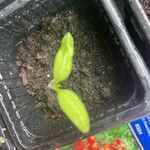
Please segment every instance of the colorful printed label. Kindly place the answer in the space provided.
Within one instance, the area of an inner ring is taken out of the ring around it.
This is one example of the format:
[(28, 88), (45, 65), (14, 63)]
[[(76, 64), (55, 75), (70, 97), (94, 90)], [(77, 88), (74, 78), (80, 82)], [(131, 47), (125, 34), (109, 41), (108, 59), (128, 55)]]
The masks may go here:
[(130, 127), (135, 137), (141, 148), (141, 149), (146, 150), (150, 150), (150, 116), (147, 116), (147, 117), (140, 119), (138, 119), (130, 123)]
[(124, 124), (111, 129), (106, 131), (102, 133), (87, 137), (86, 139), (81, 139), (77, 141), (73, 144), (62, 147), (61, 150), (115, 150), (113, 149), (118, 150), (150, 150), (150, 116), (148, 116), (141, 119), (137, 119), (134, 121), (128, 124)]
[(129, 126), (126, 124), (122, 124), (124, 125), (121, 125), (111, 129), (99, 134), (93, 135), (95, 136), (90, 136), (85, 139), (79, 140), (74, 143), (75, 144), (68, 145), (59, 149), (64, 150), (140, 150), (140, 148), (133, 135), (131, 131)]

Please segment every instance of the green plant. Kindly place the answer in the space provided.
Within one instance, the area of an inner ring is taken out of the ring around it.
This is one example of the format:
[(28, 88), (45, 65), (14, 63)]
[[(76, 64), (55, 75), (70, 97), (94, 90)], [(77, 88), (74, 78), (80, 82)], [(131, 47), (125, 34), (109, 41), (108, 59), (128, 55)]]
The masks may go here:
[(61, 45), (55, 57), (53, 72), (53, 78), (54, 78), (50, 84), (47, 86), (56, 92), (57, 94), (58, 103), (60, 107), (65, 114), (72, 122), (82, 133), (86, 133), (89, 132), (90, 128), (90, 120), (85, 106), (81, 99), (76, 93), (71, 90), (67, 89), (62, 89), (60, 83), (68, 78), (71, 73), (72, 69), (72, 64), (74, 53), (74, 40), (71, 34), (67, 32), (62, 41)]

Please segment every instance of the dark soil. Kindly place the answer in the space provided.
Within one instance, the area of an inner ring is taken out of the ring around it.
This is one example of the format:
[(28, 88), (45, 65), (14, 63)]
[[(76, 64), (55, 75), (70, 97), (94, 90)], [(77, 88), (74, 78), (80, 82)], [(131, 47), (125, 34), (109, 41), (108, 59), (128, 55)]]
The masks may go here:
[(18, 52), (17, 60), (16, 62), (21, 69), (21, 73), (20, 76), (23, 80), (23, 84), (27, 87), (28, 91), (33, 97), (35, 101), (38, 101), (38, 106), (45, 110), (45, 116), (52, 119), (56, 117), (60, 117), (56, 112), (60, 110), (57, 104), (56, 94), (48, 88), (48, 84), (53, 78), (52, 74), (53, 70), (53, 64), (55, 55), (60, 45), (62, 39), (66, 32), (71, 32), (75, 40), (75, 55), (73, 63), (73, 70), (68, 80), (64, 82), (63, 87), (69, 88), (74, 90), (83, 100), (86, 104), (87, 108), (91, 114), (93, 110), (99, 109), (102, 103), (114, 100), (116, 98), (115, 95), (118, 91), (118, 81), (116, 71), (116, 67), (112, 57), (112, 53), (106, 38), (105, 36), (100, 36), (99, 32), (95, 31), (94, 27), (89, 21), (88, 14), (84, 14), (84, 11), (80, 17), (72, 7), (71, 9), (57, 13), (51, 19), (43, 18), (40, 25), (36, 30), (36, 32), (34, 32), (17, 44)]
[(142, 4), (146, 14), (147, 14), (150, 19), (150, 0), (140, 0), (141, 4)]

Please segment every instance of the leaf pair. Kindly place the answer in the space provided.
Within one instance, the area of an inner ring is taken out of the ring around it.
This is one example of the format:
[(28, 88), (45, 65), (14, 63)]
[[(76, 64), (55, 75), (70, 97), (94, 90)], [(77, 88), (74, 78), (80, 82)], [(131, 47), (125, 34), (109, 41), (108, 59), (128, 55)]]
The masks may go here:
[(78, 95), (71, 90), (67, 89), (61, 89), (60, 86), (60, 82), (64, 81), (68, 78), (71, 73), (72, 69), (72, 64), (74, 53), (74, 40), (71, 34), (67, 32), (63, 39), (60, 47), (56, 55), (54, 64), (54, 68), (53, 72), (54, 82), (52, 86), (52, 89), (57, 93), (58, 103), (60, 107), (65, 114), (79, 130), (83, 133), (85, 133), (89, 132), (90, 128), (90, 121), (89, 116), (86, 109), (85, 105), (82, 101)]

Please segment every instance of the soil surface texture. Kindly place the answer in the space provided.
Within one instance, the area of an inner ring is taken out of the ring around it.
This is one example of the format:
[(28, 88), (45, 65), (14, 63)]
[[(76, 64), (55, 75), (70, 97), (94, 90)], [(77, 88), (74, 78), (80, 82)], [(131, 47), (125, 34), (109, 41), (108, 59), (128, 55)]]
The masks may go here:
[(148, 15), (148, 16), (150, 20), (150, 0), (140, 0), (141, 4), (142, 4), (146, 14)]
[(54, 58), (60, 45), (62, 39), (66, 32), (70, 32), (73, 36), (75, 41), (75, 54), (73, 62), (73, 69), (71, 74), (67, 81), (62, 84), (62, 87), (71, 89), (75, 91), (81, 98), (85, 103), (89, 112), (94, 115), (94, 111), (99, 110), (102, 103), (114, 100), (116, 93), (119, 93), (116, 66), (112, 57), (112, 52), (110, 48), (109, 43), (104, 35), (102, 36), (97, 32), (92, 24), (89, 20), (89, 17), (87, 13), (82, 12), (78, 15), (77, 11), (73, 8), (67, 10), (59, 12), (55, 14), (50, 18), (42, 18), (41, 22), (34, 32), (25, 38), (21, 40), (17, 46), (18, 52), (16, 63), (20, 67), (21, 71), (20, 76), (22, 79), (23, 83), (27, 88), (29, 94), (32, 95), (34, 100), (38, 102), (36, 107), (41, 107), (45, 112), (45, 117), (55, 120), (60, 117), (64, 116), (56, 112), (60, 111), (57, 102), (56, 94), (48, 88), (48, 84), (53, 78), (53, 68)]

